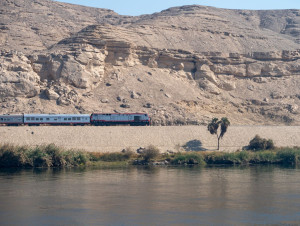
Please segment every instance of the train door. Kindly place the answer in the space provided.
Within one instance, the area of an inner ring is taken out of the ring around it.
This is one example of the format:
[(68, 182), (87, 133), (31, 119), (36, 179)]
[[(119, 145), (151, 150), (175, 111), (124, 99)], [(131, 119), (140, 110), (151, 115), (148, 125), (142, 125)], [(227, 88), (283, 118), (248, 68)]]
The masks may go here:
[(140, 122), (141, 120), (141, 116), (134, 116), (134, 122)]

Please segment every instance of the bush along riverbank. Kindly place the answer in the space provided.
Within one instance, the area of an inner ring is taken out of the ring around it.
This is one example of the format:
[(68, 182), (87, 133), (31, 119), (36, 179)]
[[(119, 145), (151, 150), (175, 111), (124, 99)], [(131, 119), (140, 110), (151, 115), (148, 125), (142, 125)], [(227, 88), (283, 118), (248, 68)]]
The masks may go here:
[(192, 153), (183, 153), (175, 154), (171, 161), (175, 165), (182, 165), (197, 164), (208, 165), (212, 164), (219, 165), (221, 164), (226, 165), (243, 165), (266, 164), (294, 165), (300, 164), (300, 148), (281, 148), (283, 149), (269, 150), (263, 150), (254, 152), (250, 151), (239, 151), (231, 153), (223, 152), (214, 152)]
[(233, 165), (270, 164), (293, 165), (300, 164), (300, 147), (290, 148), (284, 148), (271, 150), (251, 151), (239, 151), (231, 153), (225, 152), (190, 152), (168, 153), (160, 153), (158, 147), (150, 146), (139, 153), (126, 149), (119, 153), (93, 153), (76, 150), (66, 150), (53, 144), (34, 147), (22, 146), (16, 146), (5, 144), (0, 146), (0, 168), (18, 167), (21, 168), (44, 167), (56, 167), (60, 168), (67, 167), (90, 166), (118, 167), (122, 166), (137, 165), (203, 165), (222, 164)]

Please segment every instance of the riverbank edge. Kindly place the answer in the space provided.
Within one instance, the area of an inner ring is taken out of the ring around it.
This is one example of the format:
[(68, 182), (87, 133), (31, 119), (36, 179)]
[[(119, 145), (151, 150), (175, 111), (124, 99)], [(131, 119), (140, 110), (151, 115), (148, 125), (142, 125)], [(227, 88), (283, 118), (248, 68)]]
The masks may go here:
[(70, 167), (90, 166), (105, 167), (125, 167), (135, 165), (165, 166), (172, 165), (253, 165), (263, 164), (290, 165), (296, 165), (300, 164), (300, 147), (288, 147), (271, 150), (249, 151), (223, 152), (218, 151), (188, 152), (165, 153), (161, 153), (153, 147), (147, 154), (143, 153), (139, 154), (130, 150), (124, 150), (123, 152), (107, 153), (89, 152), (71, 149), (67, 150), (52, 144), (33, 147), (25, 146), (16, 146), (8, 144), (2, 144), (0, 147), (0, 168), (47, 168), (55, 167), (59, 168)]

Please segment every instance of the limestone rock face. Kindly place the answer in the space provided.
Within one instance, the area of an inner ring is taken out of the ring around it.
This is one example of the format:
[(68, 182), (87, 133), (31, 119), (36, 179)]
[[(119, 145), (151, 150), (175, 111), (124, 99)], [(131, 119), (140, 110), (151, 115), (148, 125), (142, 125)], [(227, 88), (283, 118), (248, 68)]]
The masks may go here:
[(20, 53), (8, 52), (0, 52), (0, 97), (25, 97), (29, 98), (37, 96), (39, 94), (40, 88), (38, 83), (39, 81), (39, 76), (33, 71), (31, 67), (30, 62), (27, 57)]
[(65, 83), (73, 86), (79, 88), (85, 89), (89, 89), (93, 88), (96, 84), (100, 82), (104, 75), (105, 59), (105, 53), (95, 50), (87, 48), (83, 48), (73, 52), (63, 52), (55, 55), (53, 54), (42, 55), (34, 56), (36, 55), (30, 57), (33, 70), (38, 74), (41, 80), (53, 81), (57, 81)]

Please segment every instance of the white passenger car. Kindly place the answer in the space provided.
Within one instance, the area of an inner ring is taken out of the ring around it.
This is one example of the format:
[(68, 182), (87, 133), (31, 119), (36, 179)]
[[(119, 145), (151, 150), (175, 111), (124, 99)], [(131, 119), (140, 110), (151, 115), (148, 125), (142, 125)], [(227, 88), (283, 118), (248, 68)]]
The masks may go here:
[(0, 125), (12, 125), (16, 126), (24, 124), (23, 123), (23, 116), (22, 114), (16, 115), (17, 114), (13, 115), (0, 115)]
[(88, 114), (24, 114), (24, 124), (31, 125), (39, 125), (43, 124), (56, 125), (81, 125), (90, 124), (90, 115)]

